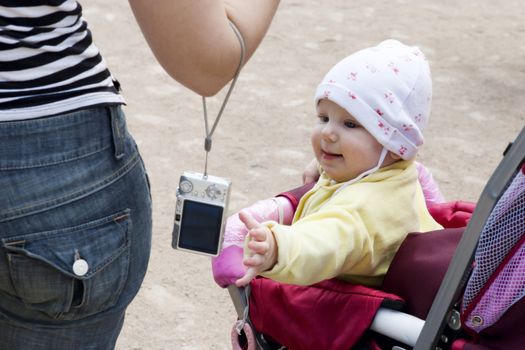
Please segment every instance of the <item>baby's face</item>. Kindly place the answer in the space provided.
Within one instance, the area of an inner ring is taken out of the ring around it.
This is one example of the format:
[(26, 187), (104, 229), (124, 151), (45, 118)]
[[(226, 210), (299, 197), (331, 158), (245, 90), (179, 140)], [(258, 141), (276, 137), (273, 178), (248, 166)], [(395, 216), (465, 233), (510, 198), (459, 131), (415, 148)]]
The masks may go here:
[(365, 128), (360, 125), (354, 117), (345, 110), (335, 103), (326, 99), (322, 99), (319, 103), (317, 108), (318, 120), (312, 135), (312, 144), (315, 155), (318, 161), (329, 177), (338, 182), (344, 182), (354, 178), (377, 165), (383, 147), (376, 140)]

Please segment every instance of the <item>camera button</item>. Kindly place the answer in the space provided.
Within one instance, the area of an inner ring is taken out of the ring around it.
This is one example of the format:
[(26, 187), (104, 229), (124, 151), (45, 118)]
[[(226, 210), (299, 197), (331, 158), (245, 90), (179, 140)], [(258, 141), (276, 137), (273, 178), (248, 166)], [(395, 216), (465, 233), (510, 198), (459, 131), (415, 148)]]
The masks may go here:
[(180, 190), (184, 193), (186, 193), (191, 192), (193, 188), (193, 184), (189, 181), (187, 180), (183, 180), (179, 185)]

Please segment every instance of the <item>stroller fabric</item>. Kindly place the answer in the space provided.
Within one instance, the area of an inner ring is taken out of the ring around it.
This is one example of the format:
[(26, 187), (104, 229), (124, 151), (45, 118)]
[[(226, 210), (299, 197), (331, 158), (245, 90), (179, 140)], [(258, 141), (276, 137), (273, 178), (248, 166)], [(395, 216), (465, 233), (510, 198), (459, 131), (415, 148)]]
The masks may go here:
[(409, 234), (398, 251), (383, 282), (382, 289), (388, 292), (399, 296), (405, 300), (406, 306), (404, 311), (421, 319), (425, 319), (439, 288), (463, 232), (465, 228), (454, 228), (434, 231), (422, 234)]
[(405, 312), (425, 320), (463, 232), (475, 208), (475, 203), (460, 201), (436, 204), (429, 207), (429, 211), (436, 221), (446, 229), (419, 234), (412, 233), (407, 236), (394, 258), (382, 284), (382, 290), (399, 296), (405, 300), (406, 305)]
[(324, 281), (311, 286), (299, 286), (282, 284), (266, 278), (257, 278), (251, 282), (250, 317), (252, 324), (258, 332), (268, 335), (275, 341), (291, 349), (320, 349), (347, 350), (354, 346), (370, 326), (379, 307), (387, 300), (391, 306), (396, 302), (399, 309), (402, 305), (402, 300), (397, 296), (363, 286), (355, 285), (333, 279)]

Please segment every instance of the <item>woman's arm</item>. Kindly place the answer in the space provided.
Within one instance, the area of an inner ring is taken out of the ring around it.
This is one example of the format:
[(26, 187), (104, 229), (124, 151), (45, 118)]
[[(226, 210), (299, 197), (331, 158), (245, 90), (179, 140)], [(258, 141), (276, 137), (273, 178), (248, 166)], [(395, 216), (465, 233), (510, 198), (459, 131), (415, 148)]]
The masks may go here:
[(245, 61), (249, 59), (263, 39), (278, 6), (280, 0), (129, 0), (136, 19), (151, 49), (162, 66), (174, 79), (200, 95), (211, 96), (215, 94), (232, 79), (240, 61), (241, 48), (237, 38), (228, 21), (232, 21), (242, 34), (246, 47)]

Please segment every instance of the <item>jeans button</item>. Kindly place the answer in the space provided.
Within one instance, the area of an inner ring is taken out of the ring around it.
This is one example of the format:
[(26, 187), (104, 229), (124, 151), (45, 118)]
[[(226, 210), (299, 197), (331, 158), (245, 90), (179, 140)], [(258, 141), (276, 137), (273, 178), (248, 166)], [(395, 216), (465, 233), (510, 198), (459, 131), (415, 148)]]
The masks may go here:
[(72, 269), (73, 267), (73, 272), (78, 276), (83, 276), (88, 272), (89, 266), (87, 262), (83, 259), (76, 259), (74, 263)]

